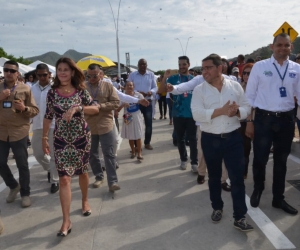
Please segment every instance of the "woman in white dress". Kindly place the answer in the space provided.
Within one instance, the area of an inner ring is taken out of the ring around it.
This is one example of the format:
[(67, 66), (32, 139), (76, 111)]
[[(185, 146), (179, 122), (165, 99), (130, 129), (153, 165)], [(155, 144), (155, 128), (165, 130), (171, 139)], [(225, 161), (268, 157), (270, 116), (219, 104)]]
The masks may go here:
[[(141, 138), (143, 137), (143, 133), (144, 129), (143, 130), (144, 123), (142, 114), (139, 108), (139, 104), (131, 103), (125, 103), (121, 102), (118, 110), (119, 112), (123, 107), (124, 109), (123, 122), (121, 134), (121, 137), (125, 139), (129, 139), (129, 144), (131, 148), (131, 158), (133, 159), (137, 155), (137, 160), (143, 160), (142, 153), (142, 143)], [(126, 82), (125, 89), (125, 94), (133, 96), (139, 99), (144, 99), (143, 95), (135, 91), (134, 90), (134, 86), (133, 82)]]

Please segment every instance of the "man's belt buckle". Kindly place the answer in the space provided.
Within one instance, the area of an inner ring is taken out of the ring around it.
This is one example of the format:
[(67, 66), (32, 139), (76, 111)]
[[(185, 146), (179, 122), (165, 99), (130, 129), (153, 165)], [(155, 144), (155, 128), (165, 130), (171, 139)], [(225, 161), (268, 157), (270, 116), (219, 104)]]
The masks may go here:
[(221, 138), (227, 138), (227, 133), (222, 133), (221, 136)]

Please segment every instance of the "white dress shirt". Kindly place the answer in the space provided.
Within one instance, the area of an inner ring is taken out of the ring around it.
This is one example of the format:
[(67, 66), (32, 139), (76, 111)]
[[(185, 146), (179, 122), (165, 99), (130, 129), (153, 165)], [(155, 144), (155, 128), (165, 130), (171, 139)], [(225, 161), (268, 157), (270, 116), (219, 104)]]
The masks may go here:
[(155, 95), (157, 91), (157, 86), (154, 74), (151, 72), (146, 70), (146, 73), (142, 75), (137, 71), (131, 73), (128, 78), (127, 81), (130, 81), (134, 83), (134, 90), (139, 92), (143, 92), (146, 93), (150, 91), (152, 92), (152, 96), (150, 97), (146, 96), (145, 98), (149, 100), (150, 99), (152, 100)]
[[(40, 86), (39, 82), (38, 82), (31, 87), (31, 91), (35, 100), (36, 104), (39, 109), (39, 114), (32, 118), (33, 121), (32, 128), (33, 131), (39, 129), (43, 129), (43, 122), (46, 111), (47, 99), (47, 94), (50, 89), (51, 89), (51, 85), (50, 83), (45, 87)], [(55, 125), (55, 119), (53, 119), (50, 126), (50, 129), (54, 129)]]
[[(205, 82), (205, 81), (202, 75), (199, 75), (190, 80), (191, 81), (186, 82), (176, 85), (173, 86), (174, 88), (172, 92), (171, 93), (175, 95), (179, 95), (184, 93), (190, 91), (194, 90), (196, 86), (200, 85), (201, 83)], [(227, 79), (232, 79), (229, 76), (225, 75), (222, 76)]]
[[(295, 105), (294, 100), (294, 96), (296, 96), (299, 104), (300, 98), (300, 65), (292, 61), (288, 60), (284, 61), (282, 66), (277, 62), (273, 56), (271, 58), (257, 62), (254, 65), (252, 69), (247, 83), (246, 90), (246, 95), (248, 99), (251, 106), (255, 108), (257, 107), (268, 111), (277, 112), (285, 112), (294, 109)], [(274, 65), (275, 64), (279, 71), (282, 77), (283, 77), (285, 71), (288, 64), (287, 71), (283, 83)], [(286, 91), (286, 97), (281, 97), (280, 92), (280, 87), (285, 87)]]
[[(200, 129), (205, 132), (210, 133), (216, 134), (227, 133), (234, 131), (240, 127), (240, 120), (245, 119), (250, 114), (251, 108), (245, 96), (244, 91), (240, 84), (238, 82), (226, 79), (224, 79), (222, 88), (220, 93), (215, 87), (205, 81), (194, 89), (191, 104), (191, 108), (194, 120), (200, 123)], [(229, 100), (231, 104), (234, 100), (238, 106), (239, 105), (240, 118), (236, 116), (230, 117), (223, 115), (216, 117), (212, 119), (211, 117), (215, 109), (222, 108)]]

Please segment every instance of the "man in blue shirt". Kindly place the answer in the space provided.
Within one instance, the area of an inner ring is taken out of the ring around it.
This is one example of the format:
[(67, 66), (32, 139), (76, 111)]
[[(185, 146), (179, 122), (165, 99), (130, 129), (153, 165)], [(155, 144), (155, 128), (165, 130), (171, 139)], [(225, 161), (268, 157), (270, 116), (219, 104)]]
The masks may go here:
[[(185, 141), (185, 134), (187, 134), (187, 140), (189, 141), (190, 151), (191, 165), (193, 173), (197, 173), (198, 162), (197, 153), (197, 127), (193, 118), (190, 105), (191, 105), (192, 94), (193, 90), (179, 95), (173, 95), (173, 108), (172, 112), (175, 131), (177, 138), (177, 144), (181, 160), (180, 168), (186, 171), (188, 158)], [(188, 71), (190, 64), (189, 58), (186, 56), (181, 56), (178, 58), (179, 68), (179, 73), (171, 76), (171, 70), (167, 70), (162, 81), (162, 84), (165, 84), (167, 78), (167, 82), (173, 85), (177, 85), (181, 83), (186, 82), (192, 79), (193, 77)]]

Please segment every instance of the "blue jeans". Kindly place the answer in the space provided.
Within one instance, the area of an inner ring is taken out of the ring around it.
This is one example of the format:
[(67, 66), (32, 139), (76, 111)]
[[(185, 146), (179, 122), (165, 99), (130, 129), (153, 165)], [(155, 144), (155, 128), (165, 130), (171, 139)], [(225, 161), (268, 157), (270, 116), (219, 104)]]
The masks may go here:
[(269, 157), (270, 149), (273, 142), (273, 157), (274, 161), (273, 174), (273, 185), (272, 189), (273, 193), (273, 201), (278, 202), (282, 201), (284, 199), (285, 181), (287, 166), (286, 167), (288, 155), (290, 154), (292, 142), (294, 134), (295, 126), (294, 116), (292, 111), (290, 115), (282, 117), (277, 117), (273, 115), (267, 115), (262, 113), (258, 110), (256, 110), (254, 125), (254, 132), (253, 149), (254, 153), (253, 164), (253, 168), (254, 188), (260, 191), (264, 191), (264, 184), (266, 171), (266, 167)]
[(153, 110), (152, 107), (151, 102), (150, 100), (150, 105), (147, 107), (141, 106), (140, 104), (140, 110), (143, 115), (145, 124), (145, 138), (144, 143), (145, 145), (150, 144), (151, 139), (152, 135), (152, 114)]
[(237, 220), (244, 218), (247, 211), (245, 200), (245, 188), (243, 176), (245, 167), (244, 162), (243, 139), (239, 131), (235, 130), (226, 138), (217, 137), (217, 135), (206, 133), (202, 131), (201, 144), (205, 160), (206, 161), (209, 178), (208, 182), (210, 194), (210, 199), (214, 210), (223, 210), (223, 203), (221, 196), (221, 187), (222, 165), (223, 158), (226, 166), (231, 183), (231, 194), (233, 202), (233, 208), (234, 212), (233, 217)]
[(108, 185), (110, 186), (113, 184), (118, 182), (118, 180), (115, 166), (116, 166), (115, 156), (114, 152), (115, 138), (115, 134), (112, 129), (112, 131), (102, 135), (92, 135), (91, 138), (91, 143), (90, 158), (89, 162), (96, 180), (103, 180), (104, 178), (104, 174), (101, 165), (99, 157), (99, 141), (101, 144), (101, 146), (105, 163), (106, 171), (107, 175)]
[[(185, 142), (185, 141), (186, 136), (190, 144), (190, 154), (191, 164), (194, 165), (198, 165), (198, 160), (197, 139), (197, 127), (193, 118), (175, 117), (173, 117), (174, 126), (177, 138), (177, 143), (181, 161), (185, 161), (184, 162), (188, 161), (188, 157)], [(188, 133), (186, 132), (189, 131)]]

